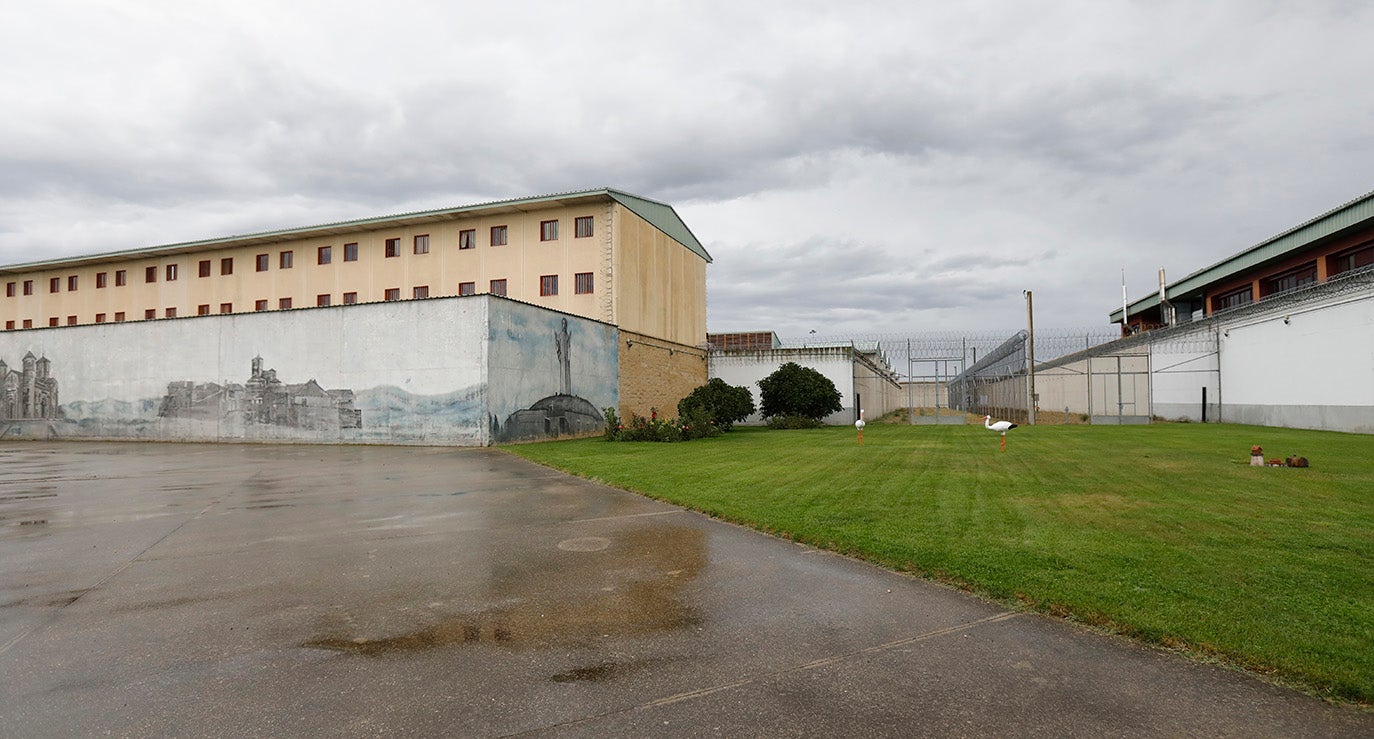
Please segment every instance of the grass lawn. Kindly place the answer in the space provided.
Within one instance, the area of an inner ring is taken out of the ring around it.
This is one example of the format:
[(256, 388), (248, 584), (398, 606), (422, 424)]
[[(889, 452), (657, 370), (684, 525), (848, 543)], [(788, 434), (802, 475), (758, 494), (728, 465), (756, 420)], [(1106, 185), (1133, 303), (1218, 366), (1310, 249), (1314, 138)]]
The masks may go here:
[[(760, 529), (958, 586), (1006, 602), (1070, 618), (1259, 672), (1330, 698), (1374, 704), (1374, 436), (1228, 425), (1167, 424), (1123, 427), (1039, 426), (1011, 430), (1006, 453), (998, 450), (998, 435), (979, 426), (907, 426), (870, 424), (859, 447), (852, 427), (784, 432), (740, 427), (720, 438), (675, 444), (611, 443), (593, 439), (513, 446), (506, 449), (534, 461)], [(1307, 456), (1313, 465), (1307, 469), (1250, 467), (1247, 453), (1257, 443), (1269, 457)]]

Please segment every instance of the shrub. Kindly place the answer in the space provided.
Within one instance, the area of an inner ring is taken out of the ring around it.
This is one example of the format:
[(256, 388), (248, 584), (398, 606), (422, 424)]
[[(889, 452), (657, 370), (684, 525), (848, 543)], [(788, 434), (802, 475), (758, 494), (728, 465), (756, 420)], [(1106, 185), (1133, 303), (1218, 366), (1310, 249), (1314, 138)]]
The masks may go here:
[(659, 419), (656, 409), (651, 409), (651, 415), (648, 419), (631, 412), (628, 420), (622, 421), (614, 409), (609, 407), (602, 410), (607, 423), (603, 436), (608, 441), (634, 441), (675, 442), (720, 435), (722, 432), (711, 423), (709, 418), (699, 413), (681, 420), (673, 419)]
[(814, 369), (803, 367), (793, 362), (787, 362), (767, 377), (757, 382), (761, 390), (761, 411), (766, 420), (778, 416), (800, 416), (818, 422), (827, 415), (841, 410), (840, 395), (833, 382)]
[(766, 422), (767, 427), (771, 429), (803, 429), (818, 428), (822, 426), (820, 420), (798, 415), (780, 415), (770, 417)]
[(684, 419), (699, 416), (713, 422), (722, 431), (729, 431), (735, 423), (743, 420), (755, 411), (752, 396), (748, 388), (729, 385), (720, 378), (712, 378), (709, 382), (695, 389), (678, 403), (677, 407), (679, 416)]

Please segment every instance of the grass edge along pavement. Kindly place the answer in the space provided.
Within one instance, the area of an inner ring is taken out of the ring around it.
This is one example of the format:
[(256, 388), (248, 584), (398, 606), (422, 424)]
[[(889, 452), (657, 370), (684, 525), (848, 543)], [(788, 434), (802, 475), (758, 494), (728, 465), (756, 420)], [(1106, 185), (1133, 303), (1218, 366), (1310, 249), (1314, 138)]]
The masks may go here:
[[(1006, 452), (998, 451), (999, 436), (979, 426), (868, 426), (862, 447), (849, 427), (784, 432), (740, 427), (722, 437), (678, 444), (607, 443), (598, 438), (505, 447), (511, 453), (554, 468), (794, 540), (934, 580), (1018, 607), (1063, 617), (1258, 674), (1329, 700), (1374, 706), (1374, 454), (1374, 436), (1236, 425), (1157, 424), (1148, 426), (1034, 426), (1010, 431)], [(1251, 467), (1250, 446), (1261, 445), (1269, 458), (1300, 454), (1313, 462), (1309, 469)]]

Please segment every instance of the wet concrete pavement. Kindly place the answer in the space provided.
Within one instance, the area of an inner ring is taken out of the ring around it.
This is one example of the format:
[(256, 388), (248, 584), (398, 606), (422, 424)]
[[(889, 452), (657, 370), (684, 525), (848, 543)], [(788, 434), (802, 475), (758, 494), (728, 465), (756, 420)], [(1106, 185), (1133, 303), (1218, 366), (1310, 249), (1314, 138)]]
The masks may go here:
[(1332, 705), (1241, 675), (974, 599), (968, 596), (550, 471), (490, 449), (66, 443), (0, 444), (0, 732), (7, 736), (137, 735), (772, 736), (1372, 736), (1374, 714)]

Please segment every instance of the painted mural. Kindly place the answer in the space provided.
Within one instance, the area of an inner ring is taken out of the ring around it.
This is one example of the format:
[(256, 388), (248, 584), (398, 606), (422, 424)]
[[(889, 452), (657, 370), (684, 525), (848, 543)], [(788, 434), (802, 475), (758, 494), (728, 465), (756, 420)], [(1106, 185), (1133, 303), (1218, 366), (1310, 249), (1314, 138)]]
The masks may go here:
[(0, 332), (0, 356), (23, 356), (19, 368), (0, 361), (0, 437), (274, 441), (481, 445), (496, 441), (580, 435), (600, 429), (600, 407), (617, 402), (616, 333), (613, 327), (488, 295), (424, 301), (403, 301), (328, 308)]
[(267, 424), (303, 429), (337, 432), (362, 428), (361, 411), (353, 407), (355, 396), (351, 389), (325, 390), (313, 378), (302, 384), (285, 384), (279, 380), (275, 369), (264, 369), (262, 356), (252, 358), (250, 378), (244, 383), (196, 383), (189, 381), (175, 381), (169, 384), (158, 411), (158, 418), (197, 420), (207, 422), (227, 421), (239, 425)]
[[(600, 409), (618, 403), (618, 368), (617, 335), (613, 327), (580, 318), (562, 315), (511, 302), (492, 315), (492, 372), (489, 386), (492, 408), (490, 419), (492, 440), (502, 442), (592, 435), (601, 431), (605, 422)], [(508, 372), (497, 369), (520, 370)]]
[(51, 362), (46, 356), (37, 357), (30, 351), (24, 355), (19, 369), (11, 369), (4, 360), (0, 358), (0, 420), (19, 420), (58, 419), (61, 415), (58, 393), (58, 382), (51, 372)]

